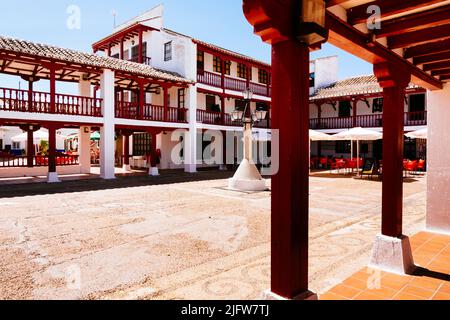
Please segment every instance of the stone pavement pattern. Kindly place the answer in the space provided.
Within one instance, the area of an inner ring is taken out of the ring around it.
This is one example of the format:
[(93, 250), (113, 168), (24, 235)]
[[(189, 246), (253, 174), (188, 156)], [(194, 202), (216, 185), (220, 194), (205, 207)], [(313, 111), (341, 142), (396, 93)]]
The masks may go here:
[[(14, 198), (15, 190), (10, 186), (0, 186), (0, 299), (258, 299), (270, 283), (270, 192), (249, 194), (224, 190), (227, 174), (207, 175), (218, 180), (171, 183), (164, 175), (159, 178), (130, 177), (107, 183), (100, 180), (90, 180), (60, 184), (56, 194), (48, 187), (24, 187), (23, 196)], [(368, 261), (373, 241), (380, 228), (381, 183), (374, 181), (362, 181), (338, 176), (324, 177), (319, 175), (311, 179), (310, 284), (312, 290), (322, 294), (362, 268)], [(418, 178), (415, 182), (405, 183), (405, 234), (414, 234), (424, 229), (425, 199), (425, 178)], [(44, 190), (35, 192), (26, 188)]]

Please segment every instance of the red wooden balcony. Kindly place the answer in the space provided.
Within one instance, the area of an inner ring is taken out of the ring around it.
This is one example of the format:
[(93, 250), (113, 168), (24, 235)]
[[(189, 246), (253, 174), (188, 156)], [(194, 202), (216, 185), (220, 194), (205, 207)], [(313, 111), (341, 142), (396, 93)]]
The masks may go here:
[[(239, 122), (233, 122), (230, 114), (226, 113), (225, 112), (223, 120), (221, 112), (215, 112), (203, 110), (197, 110), (197, 122), (207, 124), (218, 125), (239, 127), (240, 126)], [(255, 127), (260, 128), (270, 128), (270, 123), (267, 119), (262, 121), (257, 123), (256, 122)]]
[[(238, 79), (225, 76), (224, 78), (224, 82), (222, 85), (222, 76), (219, 74), (206, 71), (199, 71), (197, 77), (197, 81), (200, 83), (219, 88), (241, 92), (247, 89), (247, 81), (245, 80)], [(271, 87), (267, 85), (250, 82), (249, 86), (254, 93), (258, 95), (270, 97), (271, 95)]]
[(80, 116), (101, 117), (102, 115), (101, 107), (102, 103), (102, 99), (62, 94), (55, 94), (55, 107), (53, 111), (50, 102), (50, 93), (33, 91), (30, 96), (29, 91), (23, 90), (4, 88), (0, 88), (0, 111), (22, 112), (41, 113), (68, 115)]
[[(382, 127), (382, 114), (373, 114), (371, 115), (362, 115), (354, 117), (346, 117), (342, 118), (338, 117), (325, 118), (317, 119), (319, 118), (310, 119), (310, 129), (341, 129), (357, 127), (371, 128)], [(409, 112), (405, 113), (404, 118), (404, 126), (423, 126), (427, 125), (427, 111), (422, 111), (420, 112)]]
[(166, 113), (164, 106), (155, 105), (151, 104), (144, 104), (142, 111), (140, 113), (139, 107), (139, 103), (135, 102), (123, 102), (119, 101), (116, 105), (116, 117), (118, 118), (138, 120), (155, 121), (161, 122), (182, 123), (187, 123), (187, 108), (178, 108), (168, 107)]
[[(47, 156), (31, 156), (32, 162), (33, 163), (29, 164), (30, 157), (26, 156), (16, 156), (12, 155), (8, 156), (2, 155), (0, 158), (0, 168), (9, 168), (32, 167), (47, 167), (49, 161)], [(71, 155), (62, 155), (56, 155), (56, 162), (57, 166), (74, 166), (79, 164), (79, 156)]]

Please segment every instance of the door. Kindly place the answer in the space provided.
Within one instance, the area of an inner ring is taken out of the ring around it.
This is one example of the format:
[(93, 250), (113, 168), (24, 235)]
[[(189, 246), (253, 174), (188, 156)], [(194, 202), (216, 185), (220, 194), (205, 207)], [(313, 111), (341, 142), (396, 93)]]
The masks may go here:
[(373, 157), (378, 160), (382, 160), (382, 140), (378, 140), (373, 142)]

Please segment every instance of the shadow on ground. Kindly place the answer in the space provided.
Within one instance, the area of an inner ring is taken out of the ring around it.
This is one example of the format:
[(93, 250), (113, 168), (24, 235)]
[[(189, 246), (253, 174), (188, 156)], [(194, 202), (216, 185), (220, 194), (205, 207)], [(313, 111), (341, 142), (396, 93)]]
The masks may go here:
[(233, 176), (233, 172), (229, 171), (201, 171), (193, 174), (182, 171), (163, 171), (159, 177), (151, 177), (144, 173), (140, 174), (126, 175), (117, 175), (115, 180), (105, 180), (98, 178), (85, 179), (66, 181), (55, 184), (40, 183), (12, 184), (0, 186), (0, 199), (5, 198), (9, 198), (40, 195), (68, 193), (114, 189), (140, 187), (144, 186), (163, 185), (190, 182), (212, 180), (226, 179)]

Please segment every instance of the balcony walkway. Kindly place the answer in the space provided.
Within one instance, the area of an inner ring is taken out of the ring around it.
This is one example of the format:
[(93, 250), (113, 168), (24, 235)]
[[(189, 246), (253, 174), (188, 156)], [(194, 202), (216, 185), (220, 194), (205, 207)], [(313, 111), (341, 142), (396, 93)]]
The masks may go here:
[(436, 234), (425, 232), (420, 232), (411, 238), (411, 244), (416, 265), (420, 266), (414, 275), (403, 276), (379, 271), (369, 268), (364, 268), (340, 284), (331, 289), (330, 291), (320, 296), (320, 300), (450, 300), (450, 236)]

